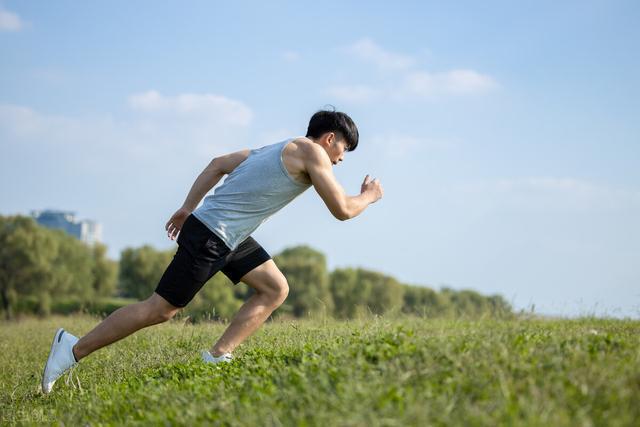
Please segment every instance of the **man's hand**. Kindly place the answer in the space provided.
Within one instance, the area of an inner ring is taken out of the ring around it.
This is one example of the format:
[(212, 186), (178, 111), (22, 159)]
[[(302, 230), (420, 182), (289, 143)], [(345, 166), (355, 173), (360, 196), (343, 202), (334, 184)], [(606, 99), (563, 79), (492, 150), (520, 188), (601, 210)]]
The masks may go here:
[(371, 195), (372, 199), (371, 203), (374, 203), (383, 197), (383, 189), (380, 182), (377, 178), (372, 180), (369, 175), (366, 175), (363, 182), (361, 186), (361, 194), (368, 193)]
[(359, 215), (372, 203), (378, 200), (382, 197), (382, 187), (377, 179), (371, 180), (367, 174), (361, 188), (361, 193), (357, 196), (348, 196), (343, 188), (338, 182), (333, 174), (331, 161), (325, 150), (317, 144), (310, 143), (301, 145), (305, 151), (303, 158), (305, 170), (309, 176), (314, 187), (334, 217), (342, 221), (350, 219)]
[(177, 210), (166, 224), (165, 229), (168, 233), (168, 237), (172, 240), (174, 240), (181, 229), (187, 217), (191, 214), (191, 210), (182, 207)]

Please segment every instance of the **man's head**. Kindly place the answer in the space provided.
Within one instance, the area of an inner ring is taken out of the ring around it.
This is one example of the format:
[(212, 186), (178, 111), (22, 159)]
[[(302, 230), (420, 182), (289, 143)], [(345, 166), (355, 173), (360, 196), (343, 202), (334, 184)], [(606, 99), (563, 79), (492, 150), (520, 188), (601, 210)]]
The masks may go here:
[(358, 144), (359, 136), (358, 130), (352, 119), (346, 114), (342, 112), (326, 110), (320, 110), (311, 117), (308, 127), (306, 136), (322, 146), (326, 151), (334, 165), (343, 160), (345, 151), (351, 151), (355, 150)]

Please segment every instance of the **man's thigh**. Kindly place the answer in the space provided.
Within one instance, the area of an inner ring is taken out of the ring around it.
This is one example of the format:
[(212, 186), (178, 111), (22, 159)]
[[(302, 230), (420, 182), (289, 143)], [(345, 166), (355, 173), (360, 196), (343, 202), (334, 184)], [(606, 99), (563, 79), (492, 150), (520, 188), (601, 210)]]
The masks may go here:
[(258, 292), (262, 293), (275, 294), (281, 293), (284, 289), (288, 289), (288, 285), (285, 276), (278, 268), (273, 260), (269, 258), (269, 260), (256, 267), (244, 275), (240, 280), (248, 285)]
[(220, 270), (235, 284), (239, 283), (250, 272), (272, 259), (267, 251), (256, 241), (252, 237), (248, 237), (233, 251), (227, 256), (225, 266)]
[(208, 259), (201, 256), (194, 256), (183, 246), (179, 246), (177, 251), (172, 260), (160, 279), (156, 288), (155, 292), (174, 306), (179, 307), (184, 307), (190, 302), (203, 286), (215, 273), (221, 269), (224, 264), (224, 258), (213, 260)]
[(183, 307), (187, 305), (202, 287), (214, 274), (225, 266), (230, 250), (224, 243), (192, 214), (186, 220), (178, 237), (178, 248), (171, 262), (165, 271), (156, 288), (155, 292), (162, 297), (172, 305), (178, 307)]

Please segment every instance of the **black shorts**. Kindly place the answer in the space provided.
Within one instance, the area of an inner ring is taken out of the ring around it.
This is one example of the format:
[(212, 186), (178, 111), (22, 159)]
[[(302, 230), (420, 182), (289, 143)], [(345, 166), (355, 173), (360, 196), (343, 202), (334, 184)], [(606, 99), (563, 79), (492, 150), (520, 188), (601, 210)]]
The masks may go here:
[(185, 221), (179, 233), (177, 241), (178, 249), (169, 265), (160, 280), (155, 292), (164, 298), (171, 304), (177, 307), (183, 307), (188, 304), (207, 281), (220, 270), (235, 284), (239, 283), (242, 277), (247, 273), (271, 258), (269, 254), (251, 237), (247, 238), (233, 251), (214, 233), (191, 213)]

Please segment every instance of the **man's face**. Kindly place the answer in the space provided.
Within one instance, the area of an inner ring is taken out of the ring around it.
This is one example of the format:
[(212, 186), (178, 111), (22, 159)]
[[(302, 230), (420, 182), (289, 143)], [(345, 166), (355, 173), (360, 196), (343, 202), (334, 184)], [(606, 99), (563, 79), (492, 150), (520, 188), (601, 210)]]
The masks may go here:
[(344, 159), (344, 155), (347, 150), (347, 144), (345, 139), (337, 140), (334, 133), (330, 133), (327, 139), (329, 146), (325, 148), (329, 156), (331, 161), (334, 166), (336, 165)]

